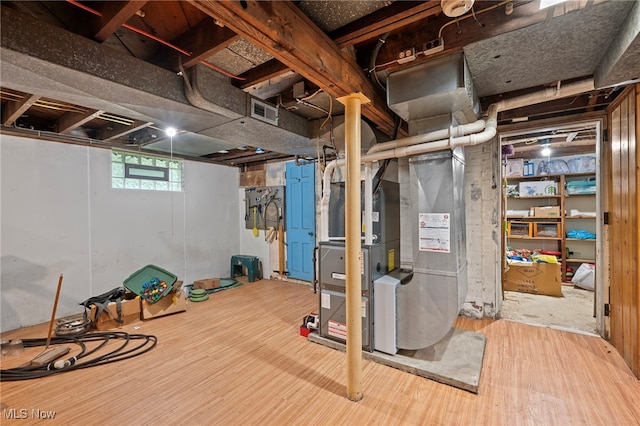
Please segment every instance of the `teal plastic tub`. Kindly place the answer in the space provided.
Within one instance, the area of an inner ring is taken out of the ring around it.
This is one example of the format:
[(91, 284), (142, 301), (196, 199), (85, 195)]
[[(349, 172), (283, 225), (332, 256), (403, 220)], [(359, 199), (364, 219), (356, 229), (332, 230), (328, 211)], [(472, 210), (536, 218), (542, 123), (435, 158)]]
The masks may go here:
[[(124, 280), (123, 284), (125, 288), (151, 302), (154, 302), (163, 297), (171, 291), (173, 285), (177, 280), (177, 276), (166, 270), (154, 265), (148, 265), (132, 274)], [(154, 280), (155, 279), (166, 283), (166, 287), (155, 297), (153, 299), (145, 295), (145, 291)]]

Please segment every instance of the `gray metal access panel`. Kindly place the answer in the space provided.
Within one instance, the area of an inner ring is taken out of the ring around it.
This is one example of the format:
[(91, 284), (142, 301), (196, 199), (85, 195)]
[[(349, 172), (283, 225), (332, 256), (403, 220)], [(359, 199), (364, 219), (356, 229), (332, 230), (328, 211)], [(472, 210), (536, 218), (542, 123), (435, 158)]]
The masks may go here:
[[(346, 342), (346, 294), (345, 251), (344, 242), (334, 243), (323, 243), (319, 245), (320, 266), (319, 276), (320, 290), (320, 336), (342, 342)], [(361, 294), (362, 314), (362, 337), (363, 349), (373, 352), (373, 318), (371, 264), (369, 247), (362, 247), (363, 259), (362, 270), (362, 290)]]

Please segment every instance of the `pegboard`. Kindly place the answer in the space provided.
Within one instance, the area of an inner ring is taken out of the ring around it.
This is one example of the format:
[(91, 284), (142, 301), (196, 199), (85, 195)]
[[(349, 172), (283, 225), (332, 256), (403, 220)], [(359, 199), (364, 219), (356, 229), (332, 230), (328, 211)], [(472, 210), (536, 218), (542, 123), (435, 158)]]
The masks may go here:
[(285, 226), (284, 216), (285, 212), (285, 186), (270, 186), (266, 187), (261, 187), (245, 188), (244, 209), (245, 229), (253, 229), (255, 224), (259, 231), (263, 231), (269, 227), (277, 229), (279, 225)]

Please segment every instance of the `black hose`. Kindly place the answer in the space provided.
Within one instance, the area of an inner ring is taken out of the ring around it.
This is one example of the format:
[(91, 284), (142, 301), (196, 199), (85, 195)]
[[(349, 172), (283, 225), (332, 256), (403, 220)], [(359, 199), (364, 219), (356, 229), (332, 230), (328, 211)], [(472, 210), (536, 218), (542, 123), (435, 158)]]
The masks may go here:
[[(157, 343), (157, 337), (152, 335), (132, 334), (121, 332), (97, 332), (78, 336), (70, 336), (56, 337), (52, 339), (50, 345), (76, 344), (81, 347), (79, 354), (65, 360), (55, 362), (41, 366), (24, 366), (0, 371), (0, 381), (13, 381), (33, 379), (49, 376), (54, 374), (102, 365), (132, 358), (150, 351)], [(24, 347), (37, 347), (46, 345), (47, 338), (38, 338), (34, 339), (23, 339)], [(113, 341), (121, 341), (123, 342), (108, 352), (90, 359), (87, 358)], [(92, 348), (87, 350), (87, 342), (101, 342)], [(135, 347), (131, 347), (133, 341), (141, 341)]]
[(388, 32), (379, 37), (377, 42), (372, 51), (369, 68), (369, 76), (372, 81), (376, 84), (384, 91), (387, 89), (381, 84), (379, 80), (375, 74), (375, 65), (379, 51), (381, 49), (390, 33)]
[[(391, 159), (384, 159), (381, 164), (377, 172), (372, 181), (373, 183), (372, 188), (373, 186), (372, 195), (376, 196), (375, 195), (379, 189), (383, 178)], [(391, 140), (396, 140), (401, 122), (401, 118), (397, 115), (395, 115), (393, 132)]]

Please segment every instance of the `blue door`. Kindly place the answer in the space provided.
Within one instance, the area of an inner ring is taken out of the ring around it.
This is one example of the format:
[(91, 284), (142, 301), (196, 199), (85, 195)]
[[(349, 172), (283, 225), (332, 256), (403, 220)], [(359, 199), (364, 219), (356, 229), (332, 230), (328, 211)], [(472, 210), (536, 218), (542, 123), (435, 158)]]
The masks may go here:
[(290, 277), (307, 281), (313, 281), (313, 251), (315, 244), (315, 167), (314, 163), (298, 166), (293, 162), (287, 162), (286, 167), (286, 231), (287, 253), (287, 268)]

